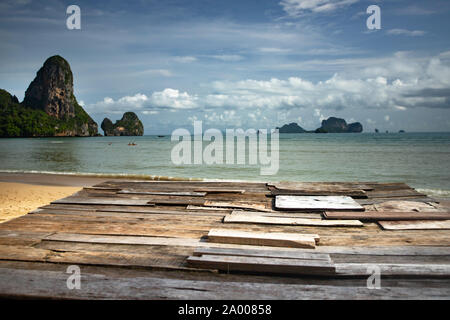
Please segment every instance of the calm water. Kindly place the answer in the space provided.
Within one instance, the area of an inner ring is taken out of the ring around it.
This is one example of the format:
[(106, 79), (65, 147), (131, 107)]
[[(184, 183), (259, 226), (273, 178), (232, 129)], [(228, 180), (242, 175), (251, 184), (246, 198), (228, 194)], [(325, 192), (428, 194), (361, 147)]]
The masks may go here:
[[(132, 137), (58, 138), (13, 139), (0, 139), (0, 172), (53, 172), (76, 173), (143, 175), (170, 177), (239, 180), (250, 180), (345, 181), (402, 181), (431, 194), (450, 197), (450, 133), (407, 133), (403, 134), (290, 134), (280, 135), (280, 158), (278, 174), (271, 176), (261, 176), (259, 166), (241, 165), (189, 165), (177, 166), (171, 163), (171, 151), (177, 142), (170, 142), (170, 135), (162, 138), (156, 136)], [(137, 146), (127, 146), (130, 140), (136, 141)]]

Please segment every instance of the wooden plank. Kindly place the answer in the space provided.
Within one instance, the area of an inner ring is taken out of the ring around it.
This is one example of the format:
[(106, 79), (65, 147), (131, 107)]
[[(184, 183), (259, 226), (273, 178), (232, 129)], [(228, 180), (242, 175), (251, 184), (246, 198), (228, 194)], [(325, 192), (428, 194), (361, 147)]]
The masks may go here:
[(322, 215), (320, 213), (316, 212), (307, 212), (301, 211), (303, 212), (287, 211), (286, 212), (280, 211), (275, 211), (275, 210), (270, 212), (262, 211), (256, 211), (236, 210), (232, 210), (231, 214), (241, 214), (249, 216), (251, 215), (267, 217), (274, 217), (293, 218), (297, 218), (318, 219), (322, 219)]
[(390, 212), (370, 211), (366, 211), (362, 213), (356, 212), (340, 212), (326, 211), (323, 216), (327, 219), (338, 219), (345, 220), (349, 219), (352, 220), (354, 219), (368, 221), (375, 221), (382, 220), (386, 221), (391, 220), (450, 220), (450, 212), (422, 212), (424, 213), (416, 212)]
[(118, 191), (122, 190), (121, 188), (105, 187), (97, 187), (94, 186), (90, 187), (84, 187), (83, 190), (93, 190), (110, 191)]
[(433, 221), (421, 220), (415, 221), (378, 221), (378, 222), (384, 230), (450, 230), (450, 220)]
[(199, 216), (208, 217), (212, 216), (219, 217), (224, 217), (224, 213), (212, 212), (197, 212), (195, 211), (189, 212), (166, 210), (160, 210), (140, 212), (107, 210), (106, 211), (100, 210), (89, 211), (67, 210), (63, 210), (57, 209), (53, 210), (49, 209), (36, 209), (28, 214), (40, 214), (61, 215), (76, 216), (99, 217), (104, 217), (142, 219), (154, 219), (154, 217), (167, 218), (171, 218), (171, 216), (189, 216), (194, 217)]
[(206, 207), (202, 206), (188, 205), (186, 208), (186, 210), (205, 210), (222, 211), (227, 211), (227, 212), (231, 211), (230, 208), (222, 207)]
[(206, 269), (216, 269), (228, 272), (233, 271), (257, 273), (264, 273), (308, 275), (331, 275), (335, 274), (335, 267), (331, 262), (314, 260), (288, 259), (239, 256), (207, 255), (203, 255), (200, 257), (192, 256), (187, 259), (188, 266)]
[(357, 198), (367, 198), (367, 195), (364, 190), (346, 185), (334, 183), (328, 183), (324, 182), (322, 183), (300, 182), (280, 182), (276, 183), (267, 183), (273, 195), (292, 195), (317, 196), (321, 195), (336, 196), (351, 196)]
[(53, 204), (75, 204), (98, 205), (106, 205), (129, 206), (154, 206), (154, 204), (149, 203), (149, 200), (137, 199), (130, 199), (122, 198), (124, 199), (112, 198), (86, 198), (72, 197), (69, 197), (51, 202)]
[(291, 259), (331, 261), (330, 255), (328, 254), (317, 253), (313, 252), (297, 251), (263, 250), (265, 249), (246, 249), (224, 248), (209, 248), (199, 247), (201, 248), (196, 248), (193, 254), (194, 256), (211, 255), (241, 256), (254, 257), (278, 258)]
[(264, 276), (265, 281), (248, 281), (249, 277), (242, 275), (230, 275), (231, 281), (223, 281), (224, 275), (208, 274), (201, 274), (201, 277), (183, 278), (176, 278), (165, 273), (156, 275), (152, 272), (138, 270), (131, 276), (122, 273), (120, 268), (111, 267), (109, 273), (97, 267), (91, 267), (92, 271), (82, 268), (82, 290), (67, 290), (65, 283), (67, 279), (66, 266), (62, 265), (59, 269), (49, 270), (33, 270), (10, 266), (5, 263), (0, 263), (0, 297), (4, 298), (89, 299), (125, 299), (129, 300), (142, 299), (155, 299), (224, 300), (291, 300), (313, 299), (317, 300), (330, 299), (394, 299), (411, 300), (438, 299), (447, 300), (450, 295), (450, 280), (444, 279), (435, 280), (431, 279), (421, 280), (414, 280), (406, 279), (402, 281), (403, 285), (399, 286), (397, 280), (382, 279), (382, 287), (378, 290), (368, 290), (365, 281), (342, 285), (347, 280), (341, 279), (337, 282), (324, 282), (320, 278), (316, 283), (308, 279), (309, 282), (281, 283)]
[(317, 252), (332, 254), (353, 255), (387, 256), (450, 256), (450, 246), (418, 246), (406, 245), (404, 246), (317, 246), (315, 250)]
[(210, 194), (211, 193), (236, 193), (241, 194), (245, 193), (245, 190), (243, 189), (239, 189), (221, 188), (204, 187), (200, 188), (196, 188), (195, 187), (194, 192), (205, 192)]
[(202, 199), (152, 199), (154, 198), (146, 200), (150, 203), (154, 205), (172, 205), (170, 206), (179, 205), (193, 205), (200, 206), (204, 205), (205, 201)]
[(239, 223), (262, 224), (285, 225), (317, 226), (322, 227), (362, 227), (364, 224), (357, 220), (331, 220), (309, 219), (305, 218), (273, 217), (261, 216), (255, 215), (237, 214), (233, 213), (225, 216), (224, 223)]
[(149, 250), (149, 252), (139, 254), (122, 252), (88, 251), (78, 251), (71, 249), (65, 249), (61, 250), (53, 249), (49, 250), (36, 247), (3, 245), (0, 245), (0, 260), (34, 262), (57, 263), (84, 265), (107, 266), (136, 267), (145, 267), (147, 268), (181, 270), (186, 269), (183, 267), (185, 258), (181, 256), (177, 256), (165, 258), (154, 254)]
[(370, 275), (369, 268), (378, 267), (380, 270), (381, 277), (391, 276), (424, 277), (439, 277), (450, 278), (450, 264), (384, 264), (378, 263), (374, 264), (364, 263), (335, 263), (336, 270), (336, 274), (342, 276), (360, 276), (367, 277)]
[(239, 231), (223, 229), (211, 229), (208, 234), (208, 240), (211, 242), (226, 243), (271, 246), (281, 247), (304, 248), (315, 248), (316, 243), (319, 239), (319, 235), (307, 234), (285, 233), (272, 233), (250, 232)]
[(413, 212), (411, 211), (420, 212), (439, 212), (440, 210), (436, 208), (436, 207), (429, 203), (416, 201), (408, 201), (392, 200), (390, 201), (385, 201), (381, 203), (376, 203), (375, 206), (376, 210), (382, 212), (382, 211), (397, 212)]
[(247, 209), (254, 210), (271, 212), (272, 210), (268, 208), (266, 204), (258, 203), (248, 203), (238, 202), (216, 201), (207, 201), (209, 200), (205, 201), (204, 206), (209, 207), (213, 207), (232, 208)]
[(285, 209), (308, 210), (358, 210), (363, 211), (364, 209), (362, 206), (349, 197), (337, 196), (276, 196), (275, 201), (275, 207), (278, 209)]
[[(122, 236), (94, 235), (66, 233), (56, 233), (45, 237), (45, 241), (60, 241), (71, 242), (94, 243), (117, 244), (146, 245), (173, 246), (191, 247), (212, 248), (233, 248), (253, 250), (261, 250), (261, 246), (243, 245), (227, 244), (207, 242), (199, 239), (154, 237), (134, 236)], [(283, 247), (264, 247), (264, 250), (294, 252), (337, 254), (354, 255), (393, 256), (450, 256), (450, 247), (446, 246), (409, 246), (373, 246), (369, 247), (365, 246), (317, 246), (314, 250), (310, 249), (298, 249)], [(4, 233), (8, 234), (12, 231), (6, 231), (0, 230), (0, 235)]]
[(173, 196), (182, 196), (199, 197), (203, 197), (208, 193), (204, 192), (169, 192), (149, 191), (144, 191), (130, 190), (124, 189), (116, 193), (121, 194), (126, 194), (147, 195), (152, 195)]

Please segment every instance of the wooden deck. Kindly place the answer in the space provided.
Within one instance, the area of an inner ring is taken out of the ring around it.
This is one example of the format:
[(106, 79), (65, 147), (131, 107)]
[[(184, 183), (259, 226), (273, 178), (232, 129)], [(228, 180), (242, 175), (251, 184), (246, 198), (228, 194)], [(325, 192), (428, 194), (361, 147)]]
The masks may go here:
[[(374, 299), (450, 299), (450, 210), (447, 203), (439, 203), (402, 183), (284, 183), (274, 184), (238, 182), (159, 182), (118, 180), (101, 183), (36, 210), (25, 216), (0, 224), (0, 297), (90, 299)], [(249, 244), (214, 242), (206, 236), (214, 229), (261, 234), (319, 235), (318, 243), (312, 249), (296, 248), (289, 245), (276, 246), (261, 242)], [(280, 195), (319, 196), (351, 196), (365, 211), (340, 212), (317, 210), (275, 210), (275, 197)], [(69, 290), (66, 285), (68, 265), (78, 265), (81, 269), (81, 290)], [(381, 289), (367, 289), (368, 268), (375, 265), (381, 269)]]

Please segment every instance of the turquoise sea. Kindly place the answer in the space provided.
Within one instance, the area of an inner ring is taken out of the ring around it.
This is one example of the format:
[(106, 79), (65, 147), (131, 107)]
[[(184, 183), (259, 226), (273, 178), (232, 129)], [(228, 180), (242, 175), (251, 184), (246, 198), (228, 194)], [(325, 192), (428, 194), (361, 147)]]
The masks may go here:
[[(32, 172), (105, 175), (126, 175), (132, 178), (200, 178), (213, 180), (294, 181), (361, 181), (404, 182), (429, 194), (446, 198), (450, 197), (450, 133), (409, 133), (379, 134), (364, 133), (360, 134), (281, 134), (279, 142), (279, 172), (274, 176), (260, 176), (260, 165), (174, 165), (171, 160), (171, 150), (178, 142), (172, 142), (169, 136), (66, 138), (42, 138), (0, 139), (0, 172)], [(137, 146), (129, 146), (129, 141), (134, 141)]]

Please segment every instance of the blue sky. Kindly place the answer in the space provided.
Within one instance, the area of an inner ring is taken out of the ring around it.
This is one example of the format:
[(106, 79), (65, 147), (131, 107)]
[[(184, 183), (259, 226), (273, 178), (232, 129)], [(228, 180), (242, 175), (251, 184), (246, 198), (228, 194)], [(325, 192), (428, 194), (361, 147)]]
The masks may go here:
[[(375, 130), (450, 131), (450, 1), (442, 0), (419, 1), (401, 0), (381, 1), (367, 0), (205, 0), (73, 1), (1, 0), (0, 5), (0, 86), (22, 99), (27, 87), (46, 58), (57, 53), (68, 60), (74, 73), (76, 97), (99, 124), (105, 116), (117, 121), (125, 111), (135, 111), (144, 123), (146, 134), (169, 133), (179, 127), (191, 128), (192, 120), (203, 120), (204, 127), (225, 128), (273, 128), (289, 122), (296, 122), (306, 129), (317, 129), (321, 120), (330, 116), (342, 117), (349, 121), (361, 121), (367, 133)], [(81, 30), (67, 30), (66, 25), (66, 7), (76, 3), (81, 9)], [(367, 30), (367, 7), (374, 4), (381, 8), (381, 30)]]

